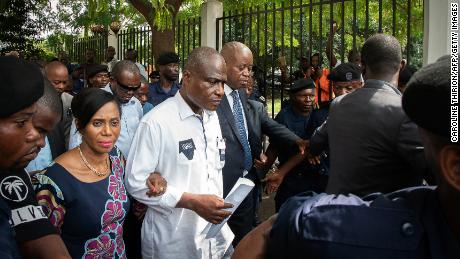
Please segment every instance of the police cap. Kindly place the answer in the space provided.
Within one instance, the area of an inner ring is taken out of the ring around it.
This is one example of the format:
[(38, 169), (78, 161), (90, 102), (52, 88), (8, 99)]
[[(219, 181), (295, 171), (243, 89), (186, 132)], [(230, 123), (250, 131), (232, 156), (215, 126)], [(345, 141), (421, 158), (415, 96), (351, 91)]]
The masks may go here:
[(165, 52), (161, 54), (160, 55), (157, 61), (158, 66), (159, 65), (166, 65), (172, 63), (179, 63), (180, 59), (178, 55), (176, 53), (172, 52)]
[(35, 103), (43, 94), (44, 90), (44, 78), (38, 66), (18, 58), (10, 56), (3, 57), (0, 57), (0, 102), (3, 106), (0, 110), (0, 117), (3, 118), (7, 117), (28, 107)]
[(90, 78), (96, 75), (101, 72), (109, 73), (108, 72), (108, 67), (106, 65), (102, 65), (96, 64), (98, 65), (94, 65), (88, 66), (86, 72), (87, 78)]
[(290, 93), (295, 93), (304, 89), (315, 89), (315, 84), (313, 80), (309, 78), (302, 78), (296, 81), (295, 81), (293, 85), (289, 90)]
[(361, 71), (360, 67), (353, 63), (343, 63), (338, 66), (331, 71), (327, 78), (332, 81), (339, 82), (348, 82), (352, 81), (361, 80)]

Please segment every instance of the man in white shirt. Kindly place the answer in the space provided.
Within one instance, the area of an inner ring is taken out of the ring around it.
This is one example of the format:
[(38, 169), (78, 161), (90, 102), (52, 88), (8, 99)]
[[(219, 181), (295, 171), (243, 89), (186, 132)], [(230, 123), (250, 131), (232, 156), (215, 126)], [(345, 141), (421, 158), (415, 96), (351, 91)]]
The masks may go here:
[[(134, 96), (134, 92), (140, 88), (140, 76), (139, 71), (136, 65), (130, 61), (125, 60), (117, 62), (112, 70), (111, 79), (111, 83), (102, 89), (104, 90), (113, 93), (117, 98), (121, 105), (122, 112), (121, 117), (121, 130), (120, 135), (116, 143), (117, 147), (121, 150), (124, 156), (127, 157), (129, 152), (132, 140), (143, 114), (142, 106), (138, 100)], [(81, 136), (78, 132), (75, 125), (75, 119), (72, 123), (70, 138), (69, 149), (75, 148), (77, 146), (81, 143)]]
[[(226, 66), (223, 57), (214, 49), (206, 47), (196, 49), (189, 55), (183, 77), (183, 86), (175, 96), (166, 100), (143, 117), (133, 140), (132, 148), (128, 157), (126, 169), (126, 188), (134, 198), (147, 205), (148, 209), (142, 227), (142, 258), (229, 258), (233, 250), (231, 243), (234, 236), (226, 224), (215, 237), (206, 238), (205, 228), (209, 222), (218, 224), (231, 214), (223, 209), (233, 207), (222, 199), (223, 192), (222, 171), (225, 161), (225, 141), (222, 136), (216, 110), (224, 93), (223, 86), (226, 80)], [(166, 192), (158, 197), (148, 197), (146, 181), (151, 172), (160, 172), (168, 183)]]

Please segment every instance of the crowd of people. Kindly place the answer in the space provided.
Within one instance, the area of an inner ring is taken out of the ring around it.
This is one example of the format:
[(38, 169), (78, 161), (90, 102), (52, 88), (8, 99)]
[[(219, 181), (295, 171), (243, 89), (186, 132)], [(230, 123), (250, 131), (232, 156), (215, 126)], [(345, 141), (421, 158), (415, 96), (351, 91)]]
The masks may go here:
[[(456, 204), (460, 199), (460, 146), (450, 141), (450, 59), (447, 55), (417, 71), (405, 65), (399, 42), (393, 36), (377, 34), (367, 39), (360, 52), (351, 50), (347, 62), (336, 60), (331, 51), (331, 35), (326, 52), (332, 67), (322, 69), (320, 53), (300, 58), (300, 70), (288, 76), (283, 68), (283, 80), (288, 83), (289, 100), (273, 120), (268, 114), (262, 98), (255, 94), (258, 85), (263, 84), (252, 71), (256, 70), (251, 49), (240, 42), (227, 42), (219, 52), (209, 47), (196, 48), (188, 56), (179, 81), (179, 56), (173, 52), (162, 53), (156, 60), (156, 71), (148, 75), (142, 64), (138, 63), (136, 49), (127, 49), (123, 60), (116, 60), (114, 48), (109, 46), (103, 64), (94, 64), (94, 50), (87, 50), (85, 63), (77, 66), (70, 64), (65, 52), (57, 59), (40, 66), (14, 56), (0, 57), (0, 98), (3, 105), (0, 116), (0, 258), (360, 258), (460, 258), (460, 210)], [(257, 211), (260, 205), (262, 192), (275, 194), (276, 215), (260, 223)], [(225, 200), (242, 178), (252, 181), (254, 186), (238, 205)], [(269, 146), (263, 146), (267, 135)]]

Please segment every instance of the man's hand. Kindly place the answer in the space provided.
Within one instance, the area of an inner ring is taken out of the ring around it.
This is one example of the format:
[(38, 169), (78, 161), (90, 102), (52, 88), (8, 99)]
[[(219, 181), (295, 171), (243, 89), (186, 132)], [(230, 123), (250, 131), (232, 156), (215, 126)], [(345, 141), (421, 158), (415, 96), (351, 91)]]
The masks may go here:
[(226, 218), (232, 213), (223, 209), (233, 208), (233, 205), (229, 203), (225, 203), (223, 199), (215, 195), (201, 194), (196, 194), (184, 193), (181, 198), (177, 206), (193, 210), (201, 217), (207, 221), (214, 224), (219, 224)]
[(320, 156), (314, 156), (310, 154), (307, 154), (307, 158), (308, 162), (312, 165), (319, 165), (321, 163), (320, 158)]
[(154, 197), (162, 195), (165, 193), (167, 186), (167, 181), (162, 177), (160, 173), (156, 172), (150, 174), (146, 182), (146, 184), (149, 189), (146, 194), (150, 197)]
[(284, 178), (284, 175), (280, 173), (276, 170), (277, 171), (271, 171), (273, 172), (267, 174), (265, 178), (262, 180), (260, 181), (266, 183), (265, 192), (270, 195), (272, 193), (276, 192), (278, 188), (282, 182)]
[(299, 152), (302, 156), (305, 152), (305, 150), (309, 148), (309, 141), (307, 140), (300, 139), (296, 141), (296, 143), (298, 147)]
[(260, 158), (261, 159), (255, 159), (254, 162), (254, 167), (257, 169), (266, 169), (267, 165), (267, 156), (265, 154), (261, 153)]

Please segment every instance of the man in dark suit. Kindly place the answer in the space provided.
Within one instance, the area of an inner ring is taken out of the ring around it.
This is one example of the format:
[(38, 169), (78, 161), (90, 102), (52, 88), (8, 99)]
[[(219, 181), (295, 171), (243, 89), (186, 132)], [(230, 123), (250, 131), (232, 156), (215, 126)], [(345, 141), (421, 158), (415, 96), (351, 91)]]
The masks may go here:
[(401, 92), (397, 89), (398, 75), (405, 65), (401, 52), (401, 47), (397, 39), (392, 36), (382, 34), (378, 34), (369, 38), (364, 44), (362, 50), (362, 65), (365, 82), (363, 87), (353, 92), (336, 98), (331, 104), (328, 118), (324, 124), (316, 130), (310, 141), (310, 150), (314, 155), (324, 143), (328, 140), (330, 153), (330, 176), (326, 192), (332, 194), (347, 194), (351, 193), (361, 196), (376, 192), (388, 193), (406, 187), (420, 185), (423, 178), (429, 175), (421, 141), (416, 125), (408, 119), (401, 106)]
[(69, 75), (66, 66), (62, 63), (57, 61), (53, 61), (46, 65), (45, 70), (45, 76), (58, 93), (60, 94), (60, 98), (62, 103), (62, 117), (60, 121), (56, 127), (50, 132), (48, 136), (53, 153), (53, 159), (60, 155), (68, 149), (68, 145), (69, 139), (70, 129), (73, 117), (72, 116), (70, 107), (73, 96), (66, 92)]
[[(227, 63), (227, 82), (224, 88), (225, 93), (217, 110), (218, 115), (223, 137), (226, 141), (226, 147), (225, 164), (223, 171), (224, 197), (227, 195), (236, 182), (241, 177), (245, 177), (254, 181), (258, 180), (257, 175), (253, 166), (253, 158), (259, 158), (262, 151), (261, 138), (262, 132), (270, 137), (271, 140), (285, 143), (294, 146), (298, 144), (301, 151), (305, 144), (294, 134), (285, 127), (277, 123), (262, 112), (253, 113), (249, 113), (246, 93), (243, 88), (246, 88), (250, 77), (250, 73), (253, 65), (253, 58), (251, 50), (243, 44), (238, 42), (229, 42), (223, 46), (221, 53)], [(254, 212), (253, 193), (251, 192), (232, 216), (228, 223), (235, 235), (233, 243), (234, 247), (252, 228), (252, 224)]]
[(458, 110), (458, 103), (451, 104), (451, 56), (447, 55), (432, 64), (424, 67), (412, 77), (402, 98), (402, 107), (409, 118), (418, 125), (425, 148), (425, 154), (436, 179), (437, 187), (411, 187), (388, 194), (373, 194), (362, 199), (352, 195), (333, 195), (306, 193), (289, 199), (283, 207), (278, 215), (263, 223), (241, 241), (232, 257), (233, 259), (278, 258), (313, 258), (317, 259), (328, 258), (386, 258), (460, 258), (460, 209), (458, 205), (460, 201), (460, 146), (451, 130), (452, 110)]

